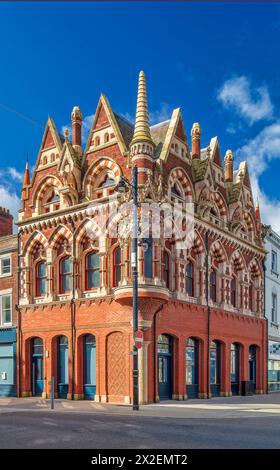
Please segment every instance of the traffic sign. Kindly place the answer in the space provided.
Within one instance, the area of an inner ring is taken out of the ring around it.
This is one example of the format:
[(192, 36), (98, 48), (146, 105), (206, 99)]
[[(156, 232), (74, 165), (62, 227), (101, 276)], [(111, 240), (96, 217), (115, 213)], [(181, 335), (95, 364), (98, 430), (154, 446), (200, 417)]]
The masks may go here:
[(142, 348), (143, 344), (143, 339), (145, 338), (143, 338), (144, 336), (142, 331), (140, 330), (139, 330), (135, 332), (134, 339), (134, 343), (136, 348), (138, 349)]

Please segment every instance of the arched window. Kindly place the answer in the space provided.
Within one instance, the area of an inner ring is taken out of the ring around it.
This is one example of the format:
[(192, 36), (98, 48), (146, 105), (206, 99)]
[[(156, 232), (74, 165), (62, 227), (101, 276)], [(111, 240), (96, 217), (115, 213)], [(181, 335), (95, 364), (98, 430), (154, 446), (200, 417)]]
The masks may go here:
[(116, 287), (118, 286), (120, 281), (121, 281), (121, 249), (122, 248), (118, 247), (114, 250), (113, 261), (114, 267), (113, 286)]
[(100, 285), (100, 271), (99, 254), (96, 252), (90, 252), (86, 257), (86, 289), (91, 289), (98, 288)]
[(239, 345), (234, 343), (232, 343), (231, 346), (231, 383), (239, 382)]
[(233, 307), (236, 307), (237, 305), (237, 300), (236, 283), (236, 278), (234, 275), (231, 280), (231, 303)]
[(99, 186), (100, 187), (106, 187), (110, 186), (115, 185), (115, 182), (113, 178), (111, 178), (107, 173), (104, 178), (101, 182)]
[(144, 243), (145, 243), (144, 258), (144, 277), (148, 278), (152, 278), (153, 276), (153, 252), (152, 254), (153, 249), (152, 240), (150, 239), (146, 239)]
[(181, 198), (183, 197), (182, 192), (180, 188), (176, 182), (171, 188), (171, 195), (177, 197)]
[(95, 146), (99, 146), (100, 144), (100, 138), (101, 137), (97, 136), (95, 138)]
[(62, 258), (60, 262), (60, 293), (67, 293), (71, 292), (72, 288), (72, 262), (70, 256), (69, 256)]
[(216, 385), (220, 384), (220, 343), (217, 341), (212, 341), (210, 347), (210, 381), (211, 385)]
[(40, 261), (42, 262), (37, 263), (36, 270), (36, 296), (42, 296), (46, 294), (47, 292), (47, 269), (46, 262), (44, 261)]
[(194, 295), (194, 271), (193, 264), (190, 260), (186, 266), (186, 291), (189, 296), (193, 297)]
[(249, 308), (252, 312), (253, 310), (253, 284), (254, 283), (250, 282), (249, 289)]
[(110, 142), (109, 141), (109, 134), (107, 133), (105, 133), (104, 138), (104, 143)]
[(216, 302), (217, 298), (217, 293), (216, 276), (216, 271), (213, 269), (212, 268), (210, 275), (210, 299), (214, 302)]
[(170, 264), (169, 255), (165, 250), (164, 254), (163, 271), (163, 278), (165, 282), (166, 287), (169, 288), (170, 284)]

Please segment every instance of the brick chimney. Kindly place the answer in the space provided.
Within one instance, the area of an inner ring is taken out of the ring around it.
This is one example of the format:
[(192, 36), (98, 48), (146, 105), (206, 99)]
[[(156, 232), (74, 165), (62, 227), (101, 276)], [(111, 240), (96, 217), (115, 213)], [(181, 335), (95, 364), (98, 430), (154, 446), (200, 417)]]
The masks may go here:
[(225, 181), (231, 183), (233, 182), (233, 163), (234, 159), (233, 154), (231, 150), (227, 150), (225, 157)]
[(82, 125), (82, 114), (79, 107), (75, 106), (72, 111), (71, 118), (72, 116), (72, 143), (73, 147), (78, 147), (80, 150), (82, 141), (81, 137)]
[(0, 237), (11, 235), (13, 232), (13, 217), (10, 213), (9, 210), (2, 207), (0, 207)]
[(194, 123), (191, 131), (192, 149), (192, 158), (195, 159), (200, 159), (201, 136), (201, 129), (199, 123)]

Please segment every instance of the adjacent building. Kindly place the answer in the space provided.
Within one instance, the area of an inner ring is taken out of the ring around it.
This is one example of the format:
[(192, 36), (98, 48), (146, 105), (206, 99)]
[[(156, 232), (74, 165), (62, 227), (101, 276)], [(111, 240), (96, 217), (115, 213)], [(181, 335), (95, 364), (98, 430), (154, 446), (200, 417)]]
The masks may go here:
[(265, 247), (267, 251), (265, 278), (265, 310), (268, 323), (268, 390), (271, 392), (276, 391), (280, 391), (280, 313), (279, 309), (280, 295), (280, 236), (269, 226), (264, 226), (265, 238)]
[(16, 331), (17, 317), (16, 307), (17, 301), (17, 266), (18, 262), (17, 255), (18, 248), (17, 241), (17, 235), (13, 235), (13, 218), (9, 211), (0, 206), (0, 396), (17, 396), (17, 363), (16, 359), (17, 351), (17, 329)]
[[(157, 204), (168, 203), (172, 208), (179, 203), (189, 203), (194, 209), (194, 237), (190, 247), (178, 249), (174, 238), (154, 237), (150, 233), (138, 245), (139, 295), (139, 327), (144, 333), (143, 346), (139, 353), (140, 402), (145, 403), (171, 398), (184, 399), (189, 397), (228, 396), (240, 393), (240, 382), (251, 380), (255, 393), (265, 393), (267, 386), (267, 323), (264, 317), (264, 265), (265, 251), (261, 237), (261, 222), (259, 210), (255, 210), (247, 165), (244, 161), (234, 170), (234, 154), (227, 149), (224, 165), (217, 137), (213, 137), (205, 148), (201, 144), (201, 126), (196, 122), (191, 129), (191, 146), (188, 141), (180, 109), (175, 109), (168, 120), (149, 127), (145, 74), (141, 71), (139, 79), (135, 125), (114, 112), (105, 96), (101, 94), (86, 146), (82, 148), (82, 114), (78, 106), (73, 107), (71, 141), (67, 132), (61, 137), (51, 117), (47, 121), (32, 178), (27, 165), (22, 191), (22, 206), (19, 212), (19, 342), (18, 351), (20, 375), (19, 392), (22, 396), (36, 395), (46, 397), (50, 395), (50, 379), (54, 375), (56, 396), (74, 399), (92, 399), (102, 402), (132, 403), (132, 307), (131, 238), (129, 234), (129, 217), (100, 218), (104, 205), (114, 198), (117, 206), (131, 199), (131, 190), (116, 199), (115, 188), (121, 177), (131, 180), (132, 166), (137, 165), (139, 176), (139, 201)], [(111, 236), (112, 227), (119, 227), (124, 227)]]

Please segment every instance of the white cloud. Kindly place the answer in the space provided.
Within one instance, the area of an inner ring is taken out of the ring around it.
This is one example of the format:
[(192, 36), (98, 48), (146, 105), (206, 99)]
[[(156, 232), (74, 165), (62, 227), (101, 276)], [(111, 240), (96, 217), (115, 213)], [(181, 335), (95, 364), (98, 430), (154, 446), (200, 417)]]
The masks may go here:
[(270, 225), (280, 234), (280, 201), (269, 197), (260, 187), (259, 178), (267, 169), (270, 162), (275, 159), (280, 159), (280, 121), (277, 122), (265, 127), (257, 136), (249, 141), (242, 147), (238, 149), (236, 153), (239, 160), (247, 160), (249, 167), (250, 177), (255, 200), (258, 197), (260, 204), (261, 217), (263, 222)]
[(7, 209), (9, 209), (10, 213), (14, 216), (14, 220), (15, 222), (18, 218), (18, 211), (20, 207), (21, 203), (20, 199), (16, 193), (14, 189), (10, 189), (3, 186), (0, 186), (0, 196), (1, 206)]
[(218, 100), (223, 104), (225, 108), (229, 109), (231, 108), (242, 117), (251, 125), (255, 122), (264, 119), (271, 119), (273, 116), (273, 107), (268, 90), (266, 86), (261, 86), (254, 89), (250, 80), (245, 76), (241, 76), (232, 78), (224, 82), (217, 95)]
[(7, 172), (12, 178), (13, 179), (17, 181), (22, 183), (23, 181), (24, 175), (17, 170), (17, 169), (13, 167), (9, 167), (7, 171)]
[(9, 168), (1, 169), (0, 172), (0, 177), (3, 178), (9, 178), (7, 182), (9, 185), (10, 181), (10, 176), (13, 181), (19, 182), (22, 183), (23, 181), (24, 175), (17, 170), (16, 168), (12, 167), (7, 167)]
[(150, 112), (150, 124), (153, 125), (167, 120), (171, 118), (172, 110), (169, 104), (165, 102), (162, 102), (159, 109), (155, 111)]

